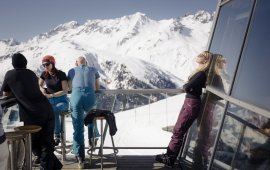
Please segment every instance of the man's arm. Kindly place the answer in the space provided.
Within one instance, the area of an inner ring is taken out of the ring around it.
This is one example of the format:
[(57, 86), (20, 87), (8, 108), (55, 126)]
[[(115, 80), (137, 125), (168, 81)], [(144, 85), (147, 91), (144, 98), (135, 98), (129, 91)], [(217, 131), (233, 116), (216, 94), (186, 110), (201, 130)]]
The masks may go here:
[(99, 90), (100, 88), (100, 81), (99, 80), (100, 76), (98, 72), (96, 70), (95, 76), (96, 80), (95, 81), (95, 90)]
[(72, 81), (70, 80), (68, 80), (68, 91), (72, 91)]
[(99, 90), (100, 88), (100, 84), (99, 79), (96, 79), (95, 83), (95, 87), (96, 89), (94, 90)]
[(10, 97), (14, 95), (13, 94), (12, 92), (3, 91), (3, 95), (6, 96)]
[(7, 79), (8, 75), (9, 72), (7, 72), (4, 78), (3, 85), (2, 83), (1, 91), (3, 91), (3, 95), (6, 96), (10, 97), (13, 96), (13, 93), (12, 93), (8, 83), (8, 79), (7, 81), (8, 77)]
[[(67, 79), (68, 83), (67, 81), (68, 88), (68, 92), (71, 92), (72, 90), (72, 80), (75, 74), (75, 73), (74, 69), (70, 69), (68, 72), (67, 77)], [(77, 64), (77, 61), (76, 62)]]

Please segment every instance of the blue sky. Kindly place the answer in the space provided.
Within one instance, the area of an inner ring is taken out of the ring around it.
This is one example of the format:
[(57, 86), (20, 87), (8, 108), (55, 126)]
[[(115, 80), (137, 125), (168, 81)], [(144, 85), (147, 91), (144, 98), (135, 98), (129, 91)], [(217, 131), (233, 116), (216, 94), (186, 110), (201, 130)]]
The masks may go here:
[(81, 24), (85, 22), (89, 19), (111, 19), (120, 17), (138, 12), (145, 13), (149, 18), (157, 20), (173, 18), (183, 16), (187, 13), (193, 13), (199, 10), (204, 10), (210, 12), (215, 11), (218, 1), (219, 0), (2, 0), (0, 3), (0, 39), (14, 38), (19, 41), (25, 41), (41, 33), (47, 32), (58, 25), (74, 20), (79, 22)]

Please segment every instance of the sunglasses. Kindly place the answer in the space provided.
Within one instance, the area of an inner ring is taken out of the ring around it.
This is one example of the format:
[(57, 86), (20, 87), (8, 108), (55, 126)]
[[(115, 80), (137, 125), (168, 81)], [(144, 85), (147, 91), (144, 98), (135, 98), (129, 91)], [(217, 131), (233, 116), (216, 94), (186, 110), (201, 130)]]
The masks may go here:
[(50, 65), (52, 63), (45, 63), (41, 65), (43, 65), (43, 67), (46, 67)]

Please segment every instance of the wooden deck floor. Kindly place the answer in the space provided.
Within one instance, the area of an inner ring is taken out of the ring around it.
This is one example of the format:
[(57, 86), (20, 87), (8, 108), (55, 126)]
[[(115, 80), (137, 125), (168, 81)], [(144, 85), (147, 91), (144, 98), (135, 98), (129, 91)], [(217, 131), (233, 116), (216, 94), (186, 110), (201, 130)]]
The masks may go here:
[[(178, 163), (172, 168), (164, 166), (164, 165), (155, 161), (155, 156), (153, 155), (146, 156), (144, 155), (139, 156), (131, 155), (119, 155), (117, 156), (118, 162), (116, 166), (114, 158), (113, 156), (107, 156), (103, 158), (103, 169), (108, 170), (149, 170), (153, 169), (164, 170), (181, 169)], [(73, 155), (67, 155), (67, 161), (63, 162), (63, 170), (69, 170), (78, 169), (78, 165)], [(88, 155), (86, 159), (85, 168), (83, 169), (87, 169), (96, 170), (101, 169), (100, 162), (100, 157), (93, 157), (92, 165), (91, 166), (89, 160), (89, 156)], [(184, 170), (189, 170), (190, 168), (188, 164), (182, 162), (181, 164), (183, 169)]]

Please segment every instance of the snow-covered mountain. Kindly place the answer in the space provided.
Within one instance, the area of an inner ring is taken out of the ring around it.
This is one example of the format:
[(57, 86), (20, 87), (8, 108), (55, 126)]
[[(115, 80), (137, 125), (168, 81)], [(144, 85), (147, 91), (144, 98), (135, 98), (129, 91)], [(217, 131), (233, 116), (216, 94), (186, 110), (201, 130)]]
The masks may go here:
[(83, 24), (73, 21), (62, 24), (47, 32), (36, 36), (26, 42), (17, 42), (13, 39), (7, 40), (0, 40), (0, 63), (1, 67), (0, 78), (1, 85), (5, 71), (12, 69), (10, 57), (12, 53), (21, 52), (28, 58), (28, 67), (38, 73), (42, 70), (41, 63), (42, 57), (48, 54), (55, 56), (56, 60), (56, 67), (66, 72), (74, 65), (76, 58), (80, 55), (86, 55), (89, 64), (97, 67), (101, 75), (103, 81), (103, 85), (109, 88), (175, 88), (180, 87), (192, 69), (196, 66), (194, 63), (194, 57), (203, 50), (205, 50), (210, 30), (212, 24), (213, 16), (207, 12), (199, 10), (196, 14), (192, 14), (174, 19), (156, 21), (151, 19), (142, 13), (137, 13), (119, 18), (106, 20), (88, 20)]

